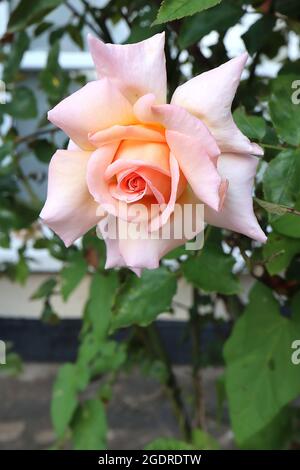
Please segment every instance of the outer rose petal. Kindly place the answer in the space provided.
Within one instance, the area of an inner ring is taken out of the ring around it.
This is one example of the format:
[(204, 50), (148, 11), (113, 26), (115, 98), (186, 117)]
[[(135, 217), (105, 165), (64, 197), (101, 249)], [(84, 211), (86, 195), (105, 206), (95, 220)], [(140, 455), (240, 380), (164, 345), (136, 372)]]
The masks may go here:
[(89, 134), (112, 126), (116, 124), (126, 125), (136, 122), (132, 112), (132, 107), (125, 97), (121, 93), (116, 86), (107, 79), (90, 82), (82, 88), (63, 100), (48, 113), (48, 119), (54, 124), (59, 127), (70, 137), (72, 141), (83, 149), (92, 151), (95, 147), (88, 139)]
[(214, 209), (218, 210), (220, 203), (220, 195), (219, 195), (221, 180), (215, 165), (216, 158), (219, 154), (219, 150), (214, 139), (204, 124), (198, 119), (182, 108), (174, 105), (153, 105), (153, 95), (146, 95), (139, 100), (134, 106), (134, 111), (139, 120), (146, 122), (158, 122), (166, 127), (166, 139), (171, 151), (177, 160), (182, 171), (197, 197)]
[(166, 100), (166, 90), (167, 82), (164, 49), (165, 35), (163, 33), (155, 35), (148, 39), (135, 44), (117, 45), (104, 43), (98, 39), (89, 35), (88, 39), (90, 50), (100, 79), (106, 77), (113, 81), (130, 102), (134, 103), (139, 97), (150, 92), (154, 94), (158, 103), (164, 103)]
[(95, 203), (88, 190), (86, 182), (86, 174), (87, 164), (90, 157), (90, 152), (59, 150), (53, 156), (49, 166), (48, 187), (47, 199), (40, 215), (42, 219), (64, 242), (68, 246), (98, 223), (101, 217), (98, 204)]
[(205, 206), (205, 221), (210, 224), (228, 229), (245, 235), (261, 242), (265, 242), (267, 238), (258, 223), (253, 210), (252, 192), (254, 179), (258, 162), (258, 158), (248, 155), (223, 154), (219, 157), (218, 164), (218, 169), (222, 176), (228, 179), (229, 184), (223, 207), (219, 213)]
[(231, 60), (216, 68), (195, 77), (190, 80), (176, 89), (172, 98), (171, 103), (181, 106), (204, 121), (212, 132), (222, 152), (232, 152), (245, 153), (257, 155), (263, 155), (263, 150), (256, 144), (252, 144), (247, 137), (243, 135), (234, 122), (231, 113), (231, 106), (240, 80), (241, 74), (248, 57), (247, 52), (240, 56)]

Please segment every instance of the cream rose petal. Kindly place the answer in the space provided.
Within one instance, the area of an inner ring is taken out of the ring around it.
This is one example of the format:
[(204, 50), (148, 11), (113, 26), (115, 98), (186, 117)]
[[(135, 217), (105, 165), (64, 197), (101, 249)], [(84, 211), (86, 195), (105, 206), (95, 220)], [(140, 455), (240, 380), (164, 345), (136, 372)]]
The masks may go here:
[(259, 158), (249, 155), (223, 154), (219, 157), (218, 164), (218, 169), (221, 175), (228, 180), (229, 184), (223, 207), (219, 213), (206, 206), (205, 209), (205, 221), (210, 224), (219, 227), (225, 228), (242, 234), (261, 242), (265, 242), (267, 238), (258, 223), (253, 210), (253, 204), (252, 195), (254, 179)]
[(213, 69), (203, 73), (193, 78), (176, 89), (172, 98), (171, 103), (181, 106), (204, 121), (214, 136), (222, 152), (229, 152), (246, 153), (256, 155), (263, 155), (263, 151), (257, 144), (251, 143), (249, 139), (240, 131), (234, 122), (231, 112), (231, 105), (237, 89), (243, 69), (247, 60), (248, 55), (245, 53)]
[(100, 40), (90, 35), (88, 38), (90, 50), (98, 73), (99, 78), (107, 77), (118, 87), (132, 104), (141, 96), (150, 92), (154, 93), (157, 103), (165, 103), (166, 99), (166, 89), (167, 83), (164, 48), (165, 38), (164, 33), (159, 33), (150, 38), (135, 44), (118, 45), (112, 44), (105, 44)]
[(58, 150), (52, 158), (49, 167), (47, 200), (40, 215), (41, 218), (64, 242), (68, 246), (94, 226), (95, 226), (100, 219), (102, 215), (98, 205), (93, 199), (88, 190), (86, 180), (86, 172), (88, 161), (90, 157), (90, 152), (62, 150)]
[(136, 120), (133, 115), (131, 105), (114, 84), (107, 79), (90, 82), (82, 88), (63, 100), (48, 113), (48, 119), (54, 124), (65, 132), (75, 144), (85, 150), (93, 150), (95, 147), (88, 138), (90, 134), (108, 128), (117, 124), (122, 125), (133, 124)]

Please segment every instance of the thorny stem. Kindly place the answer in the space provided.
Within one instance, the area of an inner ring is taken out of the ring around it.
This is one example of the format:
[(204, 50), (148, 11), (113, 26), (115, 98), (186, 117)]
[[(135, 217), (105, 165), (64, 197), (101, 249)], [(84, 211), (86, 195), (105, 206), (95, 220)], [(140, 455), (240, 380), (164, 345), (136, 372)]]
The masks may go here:
[(36, 132), (29, 134), (25, 136), (20, 136), (15, 139), (15, 144), (17, 145), (30, 142), (34, 140), (38, 137), (45, 134), (53, 134), (60, 131), (60, 129), (58, 128), (48, 128), (44, 129), (41, 129), (36, 131)]
[(201, 317), (199, 316), (198, 309), (200, 297), (199, 294), (198, 289), (194, 288), (193, 291), (193, 304), (189, 310), (190, 316), (190, 323), (192, 346), (192, 373), (196, 412), (195, 417), (195, 425), (197, 428), (204, 429), (206, 428), (205, 417), (205, 409), (203, 389), (201, 370), (201, 366), (200, 341)]
[(19, 166), (17, 170), (18, 175), (20, 179), (22, 182), (23, 186), (27, 193), (30, 198), (32, 205), (34, 208), (38, 208), (41, 206), (41, 202), (40, 200), (33, 190), (26, 176), (23, 172), (22, 168)]
[[(89, 20), (84, 17), (84, 19), (83, 16), (85, 15), (83, 14), (81, 14), (69, 1), (65, 1), (65, 4), (69, 10), (73, 13), (73, 15), (80, 19), (82, 19), (83, 17), (84, 20), (85, 24), (98, 36), (100, 32)], [(85, 2), (83, 2), (85, 5), (86, 6)]]
[(275, 145), (262, 143), (260, 142), (259, 144), (261, 147), (277, 150), (279, 151), (286, 150), (289, 148), (284, 146), (279, 145)]
[(188, 415), (185, 408), (181, 395), (181, 391), (178, 385), (176, 377), (173, 371), (171, 363), (160, 336), (156, 326), (153, 324), (147, 328), (148, 336), (150, 340), (153, 351), (162, 361), (166, 367), (168, 374), (168, 378), (166, 384), (166, 391), (171, 401), (176, 418), (177, 418), (179, 427), (186, 441), (191, 441), (191, 427)]

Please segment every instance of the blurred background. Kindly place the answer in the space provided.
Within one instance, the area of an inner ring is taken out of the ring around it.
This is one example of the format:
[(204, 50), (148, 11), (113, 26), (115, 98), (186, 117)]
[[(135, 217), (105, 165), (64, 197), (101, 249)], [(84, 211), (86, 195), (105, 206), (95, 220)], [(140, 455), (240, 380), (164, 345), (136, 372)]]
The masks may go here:
[[(0, 158), (0, 338), (6, 344), (6, 364), (0, 365), (0, 449), (70, 448), (75, 438), (75, 448), (143, 448), (157, 437), (183, 439), (189, 432), (188, 425), (205, 431), (207, 448), (278, 448), (296, 445), (300, 424), (278, 414), (289, 400), (283, 400), (266, 420), (266, 425), (276, 418), (271, 441), (237, 439), (238, 430), (232, 428), (225, 392), (223, 346), (248, 301), (248, 295), (257, 278), (274, 291), (284, 311), (298, 288), (300, 251), (298, 221), (289, 230), (273, 227), (271, 217), (286, 216), (256, 202), (257, 215), (266, 231), (278, 237), (263, 253), (261, 247), (242, 236), (216, 230), (209, 236), (221, 249), (221, 264), (211, 276), (219, 280), (216, 286), (201, 280), (210, 270), (215, 258), (208, 260), (195, 276), (181, 275), (171, 295), (163, 291), (152, 294), (166, 299), (148, 314), (164, 346), (163, 358), (155, 353), (148, 354), (143, 339), (145, 329), (142, 320), (122, 321), (113, 333), (114, 349), (106, 358), (111, 370), (99, 365), (82, 386), (80, 403), (90, 403), (97, 394), (105, 405), (107, 419), (89, 425), (101, 429), (97, 444), (84, 434), (77, 402), (70, 411), (65, 403), (53, 403), (52, 389), (63, 363), (78, 364), (87, 326), (82, 320), (93, 301), (95, 272), (102, 275), (105, 252), (104, 244), (91, 233), (67, 250), (59, 239), (39, 221), (38, 215), (46, 196), (48, 163), (56, 148), (66, 146), (66, 136), (46, 121), (46, 114), (49, 108), (96, 76), (86, 42), (87, 33), (100, 37), (106, 42), (131, 43), (146, 39), (159, 31), (167, 31), (166, 53), (170, 95), (179, 84), (248, 50), (249, 58), (234, 105), (236, 122), (249, 138), (265, 144), (266, 156), (259, 169), (256, 192), (257, 199), (298, 209), (296, 196), (280, 199), (263, 183), (268, 163), (291, 144), (294, 150), (300, 146), (296, 138), (286, 139), (281, 127), (270, 115), (268, 106), (273, 81), (281, 74), (300, 78), (299, 57), (300, 10), (298, 1), (223, 1), (218, 5), (182, 19), (153, 25), (160, 5), (159, 1), (104, 1), (96, 0), (38, 1), (31, 5), (23, 0), (6, 1), (0, 2), (0, 71), (2, 79), (0, 114), (1, 139)], [(188, 256), (183, 249), (163, 259), (162, 269), (172, 274)], [(189, 329), (196, 294), (202, 296), (196, 308), (200, 321), (196, 351)], [(123, 269), (118, 273), (120, 286), (129, 282), (137, 296), (144, 295), (147, 303), (154, 301), (151, 293), (140, 294), (140, 286)], [(290, 192), (300, 185), (297, 178), (291, 190), (284, 171), (276, 174), (282, 186), (288, 183)], [(146, 281), (161, 284), (170, 280), (157, 277)], [(126, 346), (127, 359), (120, 358), (119, 347)], [(140, 315), (147, 311), (147, 306), (139, 303)], [(65, 423), (60, 423), (57, 415), (65, 412)], [(126, 296), (119, 300), (133, 310)], [(201, 387), (204, 402), (196, 404)], [(291, 116), (287, 108), (282, 119), (290, 120)], [(200, 431), (198, 445), (203, 447), (203, 436)], [(66, 383), (71, 383), (69, 368)], [(286, 256), (286, 248), (293, 246)]]

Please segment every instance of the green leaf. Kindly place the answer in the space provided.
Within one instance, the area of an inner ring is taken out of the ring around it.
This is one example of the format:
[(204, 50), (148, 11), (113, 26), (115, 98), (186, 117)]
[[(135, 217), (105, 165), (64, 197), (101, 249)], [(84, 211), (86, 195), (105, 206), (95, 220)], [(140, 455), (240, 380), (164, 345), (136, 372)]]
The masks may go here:
[(244, 450), (276, 450), (283, 449), (289, 441), (291, 437), (292, 425), (291, 421), (292, 415), (292, 410), (288, 408), (283, 408), (263, 429), (245, 441), (239, 447)]
[(192, 15), (196, 13), (212, 7), (220, 3), (222, 0), (164, 0), (161, 4), (156, 20), (153, 24), (159, 24), (174, 20), (179, 19), (183, 17)]
[(287, 150), (282, 152), (274, 159), (270, 163), (264, 175), (263, 186), (265, 198), (273, 203), (285, 206), (288, 208), (285, 215), (281, 216), (272, 216), (270, 220), (275, 231), (289, 237), (296, 238), (300, 238), (300, 218), (298, 214), (300, 209), (300, 188), (299, 184), (300, 176), (300, 150)]
[(300, 252), (300, 240), (290, 238), (277, 234), (273, 232), (269, 236), (266, 244), (264, 245), (263, 250), (264, 258), (268, 260), (266, 265), (268, 272), (272, 275), (277, 274), (282, 271), (286, 269), (295, 255)]
[(20, 0), (18, 4), (11, 14), (9, 19), (8, 30), (9, 32), (13, 32), (22, 30), (26, 26), (39, 21), (45, 16), (52, 10), (61, 4), (61, 0), (35, 0), (34, 2), (30, 2), (27, 0)]
[(49, 278), (51, 279), (48, 279), (40, 285), (36, 291), (30, 296), (31, 300), (40, 299), (45, 297), (49, 297), (52, 293), (58, 281), (54, 278)]
[(75, 290), (86, 274), (87, 270), (87, 265), (84, 258), (83, 258), (81, 253), (77, 252), (73, 257), (70, 263), (63, 268), (61, 272), (61, 279), (62, 283), (61, 288), (61, 293), (64, 301), (66, 301), (74, 290)]
[(190, 17), (184, 19), (182, 26), (179, 33), (178, 41), (181, 48), (184, 49), (198, 42), (212, 31), (216, 31), (220, 33), (226, 32), (231, 26), (235, 25), (243, 14), (242, 8), (233, 1), (224, 0), (221, 4)]
[(242, 35), (242, 40), (243, 38), (247, 51), (252, 55), (258, 51), (260, 51), (263, 47), (269, 43), (272, 32), (275, 25), (276, 21), (275, 17), (270, 15), (265, 15), (259, 19), (255, 23), (251, 25), (247, 32)]
[(281, 139), (291, 145), (300, 146), (300, 119), (299, 104), (293, 103), (292, 97), (294, 92), (292, 85), (294, 81), (298, 79), (298, 76), (288, 75), (279, 75), (272, 83), (272, 94), (269, 102), (270, 116), (276, 130)]
[(196, 450), (196, 448), (191, 444), (172, 438), (160, 438), (156, 439), (145, 447), (145, 450)]
[(37, 117), (37, 105), (35, 96), (31, 89), (21, 86), (12, 90), (12, 98), (10, 102), (1, 105), (3, 112), (8, 114), (15, 118), (20, 119), (31, 119)]
[(53, 394), (51, 405), (51, 416), (54, 429), (58, 437), (62, 437), (64, 434), (72, 418), (78, 403), (77, 394), (77, 376), (78, 372), (76, 368), (73, 364), (65, 364), (60, 368), (54, 385)]
[(30, 143), (30, 147), (34, 152), (38, 160), (44, 163), (49, 163), (52, 157), (56, 150), (56, 148), (53, 143), (50, 142), (46, 139), (39, 139)]
[(51, 48), (48, 55), (47, 63), (46, 67), (40, 74), (40, 80), (41, 86), (45, 93), (47, 94), (49, 102), (55, 104), (64, 97), (67, 92), (70, 81), (70, 77), (66, 71), (60, 67), (59, 62), (60, 46), (58, 41), (56, 41)]
[(21, 31), (16, 37), (16, 40), (13, 42), (12, 47), (4, 68), (3, 75), (3, 80), (6, 84), (14, 80), (19, 70), (21, 60), (25, 52), (29, 47), (29, 37), (25, 31)]
[(256, 202), (270, 214), (279, 215), (284, 215), (290, 213), (294, 214), (295, 215), (300, 216), (300, 212), (299, 214), (298, 211), (293, 208), (292, 208), (277, 204), (262, 200), (258, 198), (254, 198), (255, 202)]
[(266, 124), (263, 118), (257, 116), (253, 116), (247, 115), (244, 108), (240, 107), (235, 110), (233, 114), (234, 120), (239, 128), (248, 138), (260, 141), (264, 138), (266, 131)]
[(217, 441), (209, 434), (201, 429), (195, 428), (197, 429), (193, 429), (192, 434), (192, 440), (195, 447), (195, 448), (203, 450), (218, 450), (220, 447)]
[[(288, 237), (299, 239), (300, 237), (300, 219), (299, 215), (287, 214), (272, 222), (272, 225), (275, 231), (279, 233)], [(299, 202), (294, 206), (298, 213), (300, 210), (300, 198)]]
[(257, 282), (251, 291), (248, 305), (244, 313), (236, 323), (230, 338), (225, 345), (224, 354), (226, 365), (226, 388), (232, 425), (238, 443), (241, 444), (268, 425), (284, 406), (296, 397), (300, 392), (300, 375), (298, 369), (291, 363), (291, 343), (300, 335), (300, 305), (295, 304), (292, 318), (283, 317), (280, 313), (279, 305), (274, 298), (270, 289)]
[(106, 447), (106, 438), (107, 428), (106, 417), (104, 407), (100, 400), (90, 399), (83, 403), (76, 412), (72, 424), (72, 436), (75, 450), (104, 450)]
[(277, 155), (269, 164), (267, 169), (264, 174), (263, 185), (264, 195), (266, 200), (276, 204), (283, 205), (289, 207), (293, 207), (300, 196), (300, 187), (299, 183), (300, 179), (300, 150), (286, 150)]
[(140, 278), (132, 275), (119, 292), (116, 301), (114, 309), (114, 315), (112, 321), (112, 329), (122, 328), (134, 324), (138, 324), (144, 326), (149, 324), (161, 313), (169, 310), (174, 295), (175, 295), (177, 286), (175, 273), (169, 272), (166, 268), (162, 267), (155, 270), (145, 270)]
[(112, 319), (112, 309), (118, 285), (118, 277), (116, 271), (109, 271), (104, 274), (96, 273), (93, 276), (90, 289), (90, 295), (87, 307), (87, 317), (92, 326), (93, 335), (99, 340), (103, 340), (106, 336)]
[(240, 290), (240, 284), (238, 279), (232, 272), (235, 261), (233, 257), (223, 252), (221, 247), (208, 241), (196, 257), (192, 257), (182, 264), (183, 273), (186, 279), (194, 285), (202, 289), (207, 292), (216, 292), (228, 295), (237, 294)]

